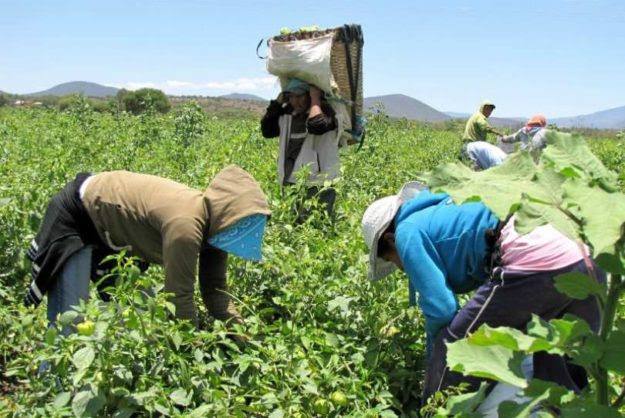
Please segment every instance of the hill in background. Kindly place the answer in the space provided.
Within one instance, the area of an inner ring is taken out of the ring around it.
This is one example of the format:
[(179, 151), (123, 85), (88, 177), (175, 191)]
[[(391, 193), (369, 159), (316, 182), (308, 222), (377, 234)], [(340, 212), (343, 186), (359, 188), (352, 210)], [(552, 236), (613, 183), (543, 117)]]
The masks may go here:
[(528, 119), (524, 118), (507, 118), (489, 117), (488, 120), (491, 125), (495, 127), (502, 127), (514, 129), (519, 129), (524, 123)]
[(572, 117), (548, 119), (548, 123), (553, 123), (560, 127), (576, 128), (577, 127), (604, 129), (621, 129), (625, 128), (625, 106), (615, 108), (589, 114)]
[(80, 93), (89, 97), (102, 97), (115, 96), (119, 89), (114, 87), (106, 86), (91, 82), (79, 81), (74, 81), (72, 82), (63, 83), (46, 90), (25, 95), (26, 96), (63, 96)]
[(259, 101), (263, 102), (267, 102), (267, 100), (259, 96), (253, 95), (253, 94), (231, 93), (232, 94), (223, 95), (218, 97), (225, 99), (238, 100)]
[[(568, 128), (612, 129), (625, 129), (625, 106), (615, 108), (588, 114), (569, 117), (551, 118), (547, 114), (547, 120), (549, 124), (554, 124), (559, 127)], [(525, 123), (529, 117), (524, 117), (502, 118), (492, 117), (488, 119), (491, 124), (495, 126), (511, 126)], [(448, 115), (454, 118), (467, 119), (472, 114), (460, 112), (444, 112)]]
[(365, 111), (372, 112), (376, 111), (378, 105), (382, 105), (385, 113), (391, 117), (412, 119), (431, 122), (439, 121), (450, 120), (450, 116), (435, 109), (420, 101), (408, 96), (401, 94), (392, 94), (382, 96), (366, 97), (363, 104)]
[(243, 99), (234, 99), (225, 97), (191, 96), (169, 96), (169, 100), (174, 107), (180, 106), (187, 102), (193, 101), (197, 102), (204, 111), (211, 115), (234, 117), (238, 116), (255, 117), (259, 118), (265, 112), (267, 105), (266, 101)]
[[(528, 119), (524, 117), (511, 117), (505, 118), (491, 117), (487, 119), (491, 125), (497, 127), (503, 127), (517, 129)], [(458, 112), (444, 112), (448, 115), (455, 119), (468, 119), (472, 114), (468, 113)]]
[[(453, 119), (467, 119), (471, 113), (455, 112), (442, 112), (414, 98), (401, 94), (393, 94), (364, 98), (364, 108), (367, 113), (377, 110), (378, 103), (382, 105), (386, 114), (395, 118), (402, 118), (430, 122), (438, 122)], [(225, 108), (234, 114), (237, 109), (255, 114), (264, 112), (267, 101), (263, 98), (255, 95), (236, 92), (218, 97), (202, 96), (170, 96), (171, 102), (179, 104), (187, 100), (197, 100), (205, 110), (210, 111)], [(625, 106), (615, 108), (588, 114), (570, 117), (550, 118), (547, 114), (548, 122), (566, 128), (617, 129), (625, 129)], [(81, 81), (74, 81), (60, 84), (43, 91), (22, 95), (26, 97), (60, 97), (79, 93), (89, 97), (104, 98), (115, 96), (120, 89), (91, 82)], [(492, 117), (488, 119), (493, 126), (499, 127), (516, 128), (526, 121), (527, 117), (518, 117), (508, 118)], [(4, 91), (0, 91), (4, 95), (13, 95)]]
[(466, 119), (470, 117), (471, 115), (470, 113), (458, 112), (450, 112), (448, 111), (443, 113), (447, 114), (453, 118), (457, 118)]

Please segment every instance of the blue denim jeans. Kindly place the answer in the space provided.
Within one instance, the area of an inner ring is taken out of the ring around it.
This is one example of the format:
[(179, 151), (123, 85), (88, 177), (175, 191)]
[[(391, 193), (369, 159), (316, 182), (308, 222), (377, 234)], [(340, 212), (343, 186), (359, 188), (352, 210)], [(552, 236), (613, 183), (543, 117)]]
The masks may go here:
[[(88, 300), (91, 269), (92, 254), (93, 248), (90, 246), (86, 246), (70, 257), (63, 267), (62, 271), (57, 280), (48, 291), (47, 317), (49, 322), (49, 327), (56, 327), (57, 316), (69, 310), (74, 306), (79, 304), (80, 300)], [(66, 336), (73, 332), (73, 327), (63, 327), (59, 334)], [(77, 318), (75, 324), (82, 320)]]

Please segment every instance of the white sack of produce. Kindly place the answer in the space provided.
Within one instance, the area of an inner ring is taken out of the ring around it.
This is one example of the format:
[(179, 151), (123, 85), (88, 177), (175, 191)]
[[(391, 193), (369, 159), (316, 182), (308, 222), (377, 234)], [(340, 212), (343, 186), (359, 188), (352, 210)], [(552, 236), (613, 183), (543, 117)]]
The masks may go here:
[(290, 78), (298, 78), (316, 86), (326, 92), (333, 92), (337, 87), (333, 77), (330, 65), (333, 38), (334, 34), (330, 34), (314, 38), (284, 42), (273, 40), (269, 41), (267, 61), (267, 71), (283, 80)]

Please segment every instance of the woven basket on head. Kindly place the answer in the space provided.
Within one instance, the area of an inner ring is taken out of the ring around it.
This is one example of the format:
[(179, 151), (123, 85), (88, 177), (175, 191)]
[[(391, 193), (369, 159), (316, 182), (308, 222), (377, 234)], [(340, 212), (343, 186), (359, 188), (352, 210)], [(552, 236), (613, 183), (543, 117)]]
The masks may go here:
[[(332, 45), (330, 66), (335, 80), (338, 86), (338, 95), (347, 100), (351, 100), (353, 91), (351, 91), (349, 77), (349, 71), (345, 45), (341, 35), (341, 27), (335, 30), (335, 37)], [(356, 110), (356, 114), (362, 114), (363, 106), (363, 89), (362, 42), (354, 41), (349, 44), (350, 57), (351, 55), (352, 75), (353, 79), (358, 81), (355, 86), (356, 90), (355, 100)], [(360, 48), (360, 61), (357, 60), (359, 50)], [(356, 68), (357, 63), (359, 64)]]
[[(333, 92), (351, 104), (353, 98), (354, 98), (356, 114), (362, 114), (363, 106), (363, 78), (362, 51), (364, 42), (360, 25), (345, 25), (340, 27), (315, 31), (297, 32), (276, 36), (271, 39), (277, 42), (287, 42), (320, 37), (333, 33), (333, 37), (330, 61), (330, 68), (338, 90)], [(355, 84), (356, 93), (354, 97), (350, 85), (350, 62), (352, 79)], [(345, 38), (348, 38), (350, 60), (348, 60), (345, 45)]]

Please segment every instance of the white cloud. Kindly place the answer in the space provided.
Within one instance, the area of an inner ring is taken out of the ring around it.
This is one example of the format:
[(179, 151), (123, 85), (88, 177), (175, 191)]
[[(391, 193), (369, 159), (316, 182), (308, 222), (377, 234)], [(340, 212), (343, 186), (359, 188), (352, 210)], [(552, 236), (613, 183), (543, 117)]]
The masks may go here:
[(128, 82), (121, 85), (112, 85), (115, 87), (124, 88), (130, 90), (134, 90), (142, 88), (156, 88), (156, 84), (155, 83), (147, 82)]
[(193, 87), (193, 83), (184, 81), (173, 80), (169, 80), (164, 83), (169, 87), (176, 88), (190, 87)]
[(202, 90), (217, 90), (242, 92), (263, 91), (271, 89), (277, 85), (277, 78), (272, 76), (267, 77), (247, 78), (240, 78), (232, 80), (216, 81), (206, 81), (196, 82), (177, 80), (169, 80), (162, 82), (131, 81), (115, 86), (132, 90), (148, 87), (160, 89), (167, 93), (181, 93)]

